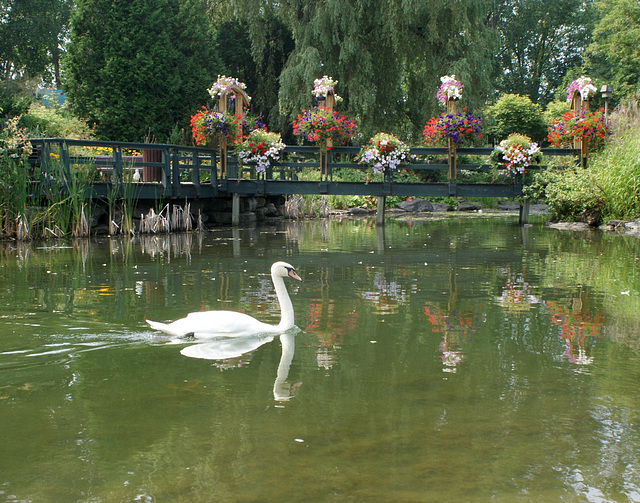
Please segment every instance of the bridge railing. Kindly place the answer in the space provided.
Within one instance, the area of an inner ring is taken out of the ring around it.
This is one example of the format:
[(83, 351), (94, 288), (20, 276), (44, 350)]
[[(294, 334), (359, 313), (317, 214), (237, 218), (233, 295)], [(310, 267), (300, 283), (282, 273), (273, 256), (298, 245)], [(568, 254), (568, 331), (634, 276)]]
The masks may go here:
[[(326, 173), (320, 171), (319, 148), (310, 146), (287, 146), (280, 160), (261, 174), (256, 173), (255, 166), (240, 165), (236, 157), (230, 154), (225, 175), (220, 173), (218, 153), (212, 149), (174, 145), (46, 138), (31, 140), (35, 153), (31, 159), (31, 176), (36, 181), (58, 176), (65, 178), (75, 171), (83, 169), (92, 171), (91, 197), (106, 197), (113, 183), (140, 182), (135, 193), (138, 199), (214, 197), (220, 192), (248, 195), (283, 194), (328, 194), (345, 195), (456, 196), (512, 197), (521, 194), (522, 180), (510, 180), (494, 183), (478, 182), (476, 174), (491, 170), (487, 158), (492, 151), (491, 147), (457, 149), (458, 161), (456, 178), (450, 178), (447, 160), (448, 148), (416, 147), (410, 149), (410, 161), (401, 165), (398, 173), (387, 172), (381, 177), (369, 179), (367, 169), (354, 160), (360, 147), (335, 147), (329, 151)], [(578, 160), (580, 152), (572, 149), (543, 149), (544, 156), (571, 156)], [(418, 175), (408, 182), (407, 172)]]
[(217, 153), (211, 149), (164, 144), (157, 144), (49, 138), (30, 140), (34, 150), (30, 159), (32, 180), (38, 181), (53, 177), (67, 178), (74, 171), (84, 170), (90, 172), (89, 179), (92, 183), (92, 197), (105, 197), (112, 183), (141, 182), (138, 191), (137, 197), (143, 199), (160, 199), (164, 197), (215, 196), (218, 190)]

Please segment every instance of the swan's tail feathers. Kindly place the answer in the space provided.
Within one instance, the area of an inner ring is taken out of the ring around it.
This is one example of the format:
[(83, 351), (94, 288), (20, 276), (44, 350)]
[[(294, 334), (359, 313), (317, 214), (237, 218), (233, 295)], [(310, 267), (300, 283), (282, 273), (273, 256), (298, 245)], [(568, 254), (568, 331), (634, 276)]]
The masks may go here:
[(150, 320), (146, 320), (146, 321), (152, 328), (156, 330), (161, 331), (170, 335), (176, 336), (183, 335), (181, 334), (177, 334), (172, 330), (170, 326), (164, 323), (152, 321)]

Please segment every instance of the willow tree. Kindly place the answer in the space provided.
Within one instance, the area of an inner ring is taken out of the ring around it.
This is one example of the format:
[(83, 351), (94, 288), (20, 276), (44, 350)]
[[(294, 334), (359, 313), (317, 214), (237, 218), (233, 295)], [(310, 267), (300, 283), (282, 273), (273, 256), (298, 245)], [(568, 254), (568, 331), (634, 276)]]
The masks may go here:
[(439, 111), (435, 95), (441, 75), (454, 73), (466, 86), (464, 98), (469, 106), (479, 106), (490, 89), (490, 79), (493, 35), (491, 29), (485, 25), (488, 9), (485, 0), (329, 0), (320, 2), (312, 0), (293, 0), (274, 2), (259, 0), (238, 0), (232, 2), (235, 16), (247, 22), (253, 50), (260, 50), (265, 41), (264, 16), (268, 13), (279, 18), (289, 29), (295, 45), (288, 57), (279, 79), (279, 97), (280, 113), (290, 121), (303, 107), (308, 107), (314, 80), (326, 74), (339, 81), (337, 92), (346, 101), (338, 108), (357, 120), (364, 137), (384, 129), (408, 137), (418, 135), (426, 118)]

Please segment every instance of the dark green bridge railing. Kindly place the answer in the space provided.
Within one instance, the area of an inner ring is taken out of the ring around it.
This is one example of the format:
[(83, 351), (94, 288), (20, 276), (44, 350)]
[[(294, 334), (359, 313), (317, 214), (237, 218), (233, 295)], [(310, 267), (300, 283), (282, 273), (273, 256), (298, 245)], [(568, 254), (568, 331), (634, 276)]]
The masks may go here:
[[(386, 173), (382, 181), (347, 181), (361, 178), (366, 169), (353, 161), (360, 147), (335, 147), (329, 151), (326, 173), (320, 173), (319, 147), (303, 146), (287, 146), (280, 162), (258, 176), (254, 167), (239, 165), (235, 156), (229, 155), (226, 173), (220, 173), (218, 151), (204, 148), (157, 144), (112, 142), (64, 139), (31, 139), (35, 151), (30, 159), (32, 179), (35, 185), (46, 177), (66, 177), (83, 168), (92, 172), (90, 198), (106, 198), (114, 182), (129, 181), (136, 184), (136, 199), (173, 199), (211, 198), (229, 194), (251, 196), (311, 194), (434, 197), (460, 196), (465, 197), (514, 197), (522, 194), (522, 180), (511, 180), (507, 183), (476, 183), (473, 176), (491, 169), (487, 164), (457, 164), (457, 177), (449, 177), (446, 148), (411, 148), (411, 163), (401, 164), (400, 173)], [(493, 148), (458, 148), (458, 163), (470, 156), (488, 156)], [(405, 172), (440, 174), (430, 177), (445, 181), (429, 182), (403, 182)], [(571, 149), (542, 149), (545, 156), (578, 156), (579, 151)]]

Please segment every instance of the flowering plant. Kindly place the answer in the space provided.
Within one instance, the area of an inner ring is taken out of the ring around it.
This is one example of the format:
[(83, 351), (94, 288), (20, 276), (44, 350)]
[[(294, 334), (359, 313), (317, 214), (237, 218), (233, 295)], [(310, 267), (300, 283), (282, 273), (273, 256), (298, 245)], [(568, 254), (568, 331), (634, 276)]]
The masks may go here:
[(441, 103), (445, 103), (449, 99), (457, 100), (461, 98), (461, 93), (464, 86), (461, 82), (455, 79), (455, 74), (450, 76), (444, 76), (440, 79), (442, 83), (436, 95), (438, 99)]
[(205, 145), (209, 143), (211, 139), (216, 137), (216, 135), (221, 135), (230, 140), (235, 140), (238, 123), (242, 125), (243, 136), (255, 129), (263, 126), (259, 118), (250, 116), (239, 117), (232, 113), (223, 113), (214, 108), (204, 106), (192, 116), (190, 122), (193, 136), (197, 145)]
[(574, 92), (577, 91), (580, 93), (582, 100), (589, 100), (597, 92), (597, 88), (592, 84), (592, 80), (587, 77), (583, 76), (573, 81), (572, 82), (567, 89), (567, 101), (571, 101), (573, 97)]
[(269, 132), (264, 129), (255, 129), (247, 136), (245, 140), (237, 144), (235, 148), (237, 156), (243, 164), (256, 163), (256, 173), (264, 173), (267, 167), (271, 166), (271, 161), (276, 161), (280, 159), (280, 155), (285, 146), (279, 133)]
[(444, 113), (437, 117), (432, 117), (428, 123), (424, 126), (423, 134), (428, 145), (445, 144), (447, 139), (452, 139), (454, 144), (461, 144), (466, 140), (472, 141), (476, 138), (482, 138), (481, 130), (482, 132), (481, 119), (464, 112), (458, 112), (450, 114)]
[(356, 126), (354, 121), (350, 120), (347, 116), (341, 115), (324, 107), (316, 107), (311, 109), (302, 111), (293, 122), (293, 130), (295, 135), (299, 135), (311, 142), (314, 142), (320, 145), (324, 145), (327, 140), (335, 141), (339, 143), (344, 144), (352, 137), (356, 135)]
[(338, 82), (331, 79), (332, 78), (325, 75), (322, 78), (314, 80), (314, 84), (313, 93), (316, 98), (321, 99), (325, 98), (330, 92), (334, 92), (334, 99), (338, 102), (342, 100), (342, 98), (336, 94), (335, 95), (334, 89)]
[(409, 148), (395, 136), (385, 133), (378, 133), (372, 137), (367, 145), (362, 148), (357, 158), (359, 163), (371, 167), (374, 173), (381, 173), (387, 170), (396, 170), (401, 162), (405, 160), (409, 152)]
[(572, 111), (564, 113), (562, 121), (554, 120), (552, 124), (548, 129), (548, 141), (553, 145), (559, 147), (570, 147), (575, 140), (588, 140), (588, 149), (593, 152), (601, 150), (604, 146), (606, 138), (611, 134), (609, 123), (604, 114), (604, 109), (599, 109), (595, 111), (591, 112), (585, 108), (577, 112)]
[(508, 136), (506, 140), (501, 141), (499, 145), (492, 151), (490, 158), (493, 163), (502, 169), (501, 173), (511, 177), (525, 173), (527, 167), (532, 164), (541, 162), (543, 157), (542, 153), (538, 145), (527, 136), (515, 133)]
[(211, 88), (207, 90), (213, 99), (217, 98), (226, 91), (227, 91), (234, 85), (238, 86), (241, 89), (246, 89), (246, 85), (243, 83), (232, 77), (227, 77), (223, 75), (218, 75), (217, 80), (213, 83)]

